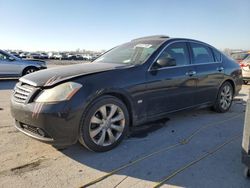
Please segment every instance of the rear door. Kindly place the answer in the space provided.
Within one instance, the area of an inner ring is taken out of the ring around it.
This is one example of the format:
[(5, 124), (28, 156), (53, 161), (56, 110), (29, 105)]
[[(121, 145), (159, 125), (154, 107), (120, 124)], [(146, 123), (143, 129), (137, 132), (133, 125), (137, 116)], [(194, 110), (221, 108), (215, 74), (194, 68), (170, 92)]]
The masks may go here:
[(161, 115), (165, 113), (189, 107), (194, 105), (194, 99), (195, 87), (196, 79), (192, 76), (195, 72), (192, 65), (190, 65), (190, 59), (187, 44), (184, 42), (174, 42), (166, 47), (160, 54), (156, 61), (160, 58), (167, 58), (174, 59), (176, 63), (176, 66), (172, 66), (159, 68), (154, 68), (155, 62), (148, 71), (147, 76), (147, 109), (148, 117), (157, 115)]
[(197, 90), (195, 98), (195, 104), (201, 104), (211, 102), (215, 102), (213, 101), (217, 98), (218, 89), (224, 78), (224, 68), (221, 59), (220, 52), (202, 43), (190, 42), (189, 41), (190, 51), (191, 51), (192, 63), (195, 67), (197, 80)]

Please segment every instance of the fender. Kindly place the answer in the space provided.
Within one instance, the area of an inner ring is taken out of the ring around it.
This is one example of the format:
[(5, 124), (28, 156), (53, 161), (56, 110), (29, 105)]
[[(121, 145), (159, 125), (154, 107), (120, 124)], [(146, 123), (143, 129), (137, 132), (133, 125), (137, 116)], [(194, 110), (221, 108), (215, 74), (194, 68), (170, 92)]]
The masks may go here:
[(125, 90), (120, 88), (111, 88), (107, 89), (101, 89), (95, 92), (90, 94), (87, 96), (86, 101), (83, 107), (83, 112), (96, 100), (100, 97), (104, 95), (111, 95), (116, 97), (119, 99), (123, 102), (124, 102), (128, 109), (128, 111), (130, 115), (130, 125), (133, 125), (135, 122), (137, 118), (137, 114), (135, 108), (135, 104), (133, 99), (129, 93)]

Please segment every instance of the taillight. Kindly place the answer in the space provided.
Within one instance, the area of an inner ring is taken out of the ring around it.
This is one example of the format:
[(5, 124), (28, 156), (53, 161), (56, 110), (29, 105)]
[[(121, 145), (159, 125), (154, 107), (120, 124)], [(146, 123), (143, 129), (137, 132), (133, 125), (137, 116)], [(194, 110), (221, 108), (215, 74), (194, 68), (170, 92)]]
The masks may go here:
[(241, 62), (240, 67), (248, 67), (249, 65), (242, 63)]

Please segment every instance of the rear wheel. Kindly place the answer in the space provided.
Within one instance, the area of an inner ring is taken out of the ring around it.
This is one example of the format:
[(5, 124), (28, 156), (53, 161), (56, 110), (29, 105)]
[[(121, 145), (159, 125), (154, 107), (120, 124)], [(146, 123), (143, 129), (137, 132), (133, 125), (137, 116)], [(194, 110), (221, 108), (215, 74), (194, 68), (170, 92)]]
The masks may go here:
[(83, 120), (80, 129), (80, 134), (79, 139), (80, 143), (88, 149), (93, 151), (102, 152), (110, 150), (117, 146), (122, 140), (126, 134), (128, 129), (129, 123), (129, 115), (126, 107), (124, 103), (118, 99), (112, 96), (103, 96), (93, 103), (87, 111), (83, 116)]
[(248, 81), (244, 80), (243, 81), (243, 82), (246, 86), (248, 83)]
[(221, 87), (219, 90), (215, 104), (213, 107), (213, 109), (217, 112), (223, 113), (228, 111), (230, 109), (233, 99), (233, 88), (230, 82), (225, 82)]

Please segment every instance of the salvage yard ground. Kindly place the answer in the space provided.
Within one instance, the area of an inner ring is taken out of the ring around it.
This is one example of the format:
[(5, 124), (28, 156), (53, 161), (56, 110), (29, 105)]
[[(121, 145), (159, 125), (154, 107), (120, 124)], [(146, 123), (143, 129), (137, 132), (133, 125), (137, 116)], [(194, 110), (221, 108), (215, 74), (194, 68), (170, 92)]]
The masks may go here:
[(14, 128), (14, 121), (10, 114), (10, 97), (13, 88), (17, 80), (0, 80), (0, 187), (78, 187), (82, 186), (99, 187), (149, 187), (160, 186), (167, 187), (218, 188), (216, 187), (246, 188), (250, 188), (250, 181), (243, 178), (243, 171), (244, 167), (241, 163), (241, 148), (242, 134), (246, 101), (249, 93), (250, 85), (243, 87), (240, 93), (235, 100), (229, 112), (224, 114), (219, 114), (206, 109), (185, 111), (169, 115), (168, 119), (152, 123), (136, 130), (116, 148), (111, 151), (103, 153), (94, 153), (85, 149), (78, 143), (66, 149), (59, 151), (49, 145), (40, 142), (30, 138), (21, 133)]

